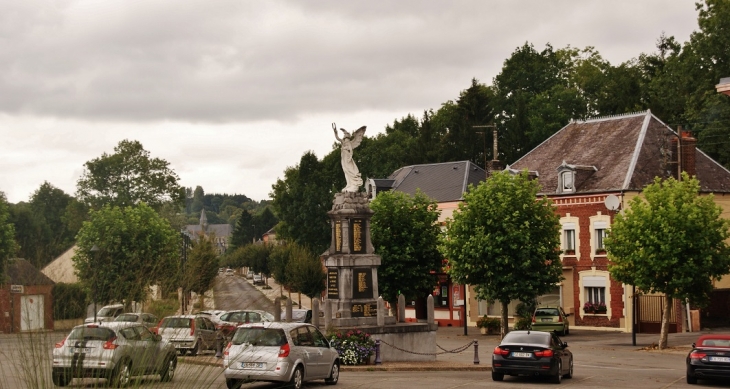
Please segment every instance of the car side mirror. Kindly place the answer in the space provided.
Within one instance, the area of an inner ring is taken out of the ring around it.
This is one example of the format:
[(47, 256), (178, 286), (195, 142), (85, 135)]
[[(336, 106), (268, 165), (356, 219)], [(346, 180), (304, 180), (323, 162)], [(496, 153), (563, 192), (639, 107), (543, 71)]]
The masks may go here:
[(694, 343), (693, 342), (691, 346), (693, 347), (691, 348), (696, 348), (696, 344)]
[(564, 349), (568, 347), (568, 343), (567, 342), (563, 342), (565, 343), (562, 343), (561, 347)]

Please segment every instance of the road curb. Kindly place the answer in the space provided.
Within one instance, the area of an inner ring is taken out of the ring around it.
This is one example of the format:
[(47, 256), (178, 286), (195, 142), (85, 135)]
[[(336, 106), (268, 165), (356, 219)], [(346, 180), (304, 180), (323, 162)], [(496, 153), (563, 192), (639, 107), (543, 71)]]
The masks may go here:
[[(341, 365), (340, 372), (356, 372), (399, 371), (483, 371), (488, 372), (492, 370), (490, 365), (485, 365), (475, 364), (471, 365), (437, 362), (394, 362), (378, 365), (357, 365), (353, 366), (345, 365)], [(209, 357), (204, 358), (188, 357), (178, 357), (178, 362), (185, 364), (216, 367), (223, 368), (222, 360)]]

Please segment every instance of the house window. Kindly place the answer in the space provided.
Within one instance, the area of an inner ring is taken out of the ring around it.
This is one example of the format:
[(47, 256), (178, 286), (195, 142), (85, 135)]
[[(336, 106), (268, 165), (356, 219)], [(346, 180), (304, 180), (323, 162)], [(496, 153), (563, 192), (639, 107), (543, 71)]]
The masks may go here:
[(605, 303), (605, 287), (586, 287), (586, 301), (592, 303), (592, 304)]
[(566, 171), (561, 173), (562, 191), (563, 192), (572, 192), (574, 188), (574, 179), (573, 172), (571, 171)]
[(567, 251), (571, 251), (575, 252), (575, 230), (573, 229), (565, 229), (564, 232), (564, 250)]
[(595, 231), (596, 238), (595, 242), (595, 246), (597, 250), (604, 250), (605, 248), (604, 243), (604, 239), (606, 235), (606, 229), (600, 228), (596, 228)]

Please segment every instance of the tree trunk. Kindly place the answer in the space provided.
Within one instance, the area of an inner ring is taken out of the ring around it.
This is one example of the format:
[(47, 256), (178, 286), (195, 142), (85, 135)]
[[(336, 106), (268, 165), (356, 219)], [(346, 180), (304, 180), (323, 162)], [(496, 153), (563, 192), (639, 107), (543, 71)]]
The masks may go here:
[(664, 303), (661, 328), (660, 335), (660, 339), (658, 347), (660, 350), (666, 348), (667, 344), (669, 324), (671, 310), (670, 309), (673, 299), (668, 296), (665, 296)]
[(501, 328), (500, 332), (501, 338), (502, 339), (505, 337), (508, 332), (508, 311), (509, 301), (500, 301), (502, 305), (501, 316)]
[(199, 295), (199, 311), (204, 310), (205, 310), (204, 300), (205, 298), (205, 294), (204, 292)]

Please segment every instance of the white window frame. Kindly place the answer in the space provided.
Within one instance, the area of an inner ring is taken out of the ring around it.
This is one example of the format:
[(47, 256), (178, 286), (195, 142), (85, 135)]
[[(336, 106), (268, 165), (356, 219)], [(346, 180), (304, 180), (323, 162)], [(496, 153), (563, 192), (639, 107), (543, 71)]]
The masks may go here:
[(560, 185), (562, 193), (571, 193), (574, 191), (575, 183), (575, 176), (574, 171), (570, 170), (566, 171), (562, 171), (560, 174)]

